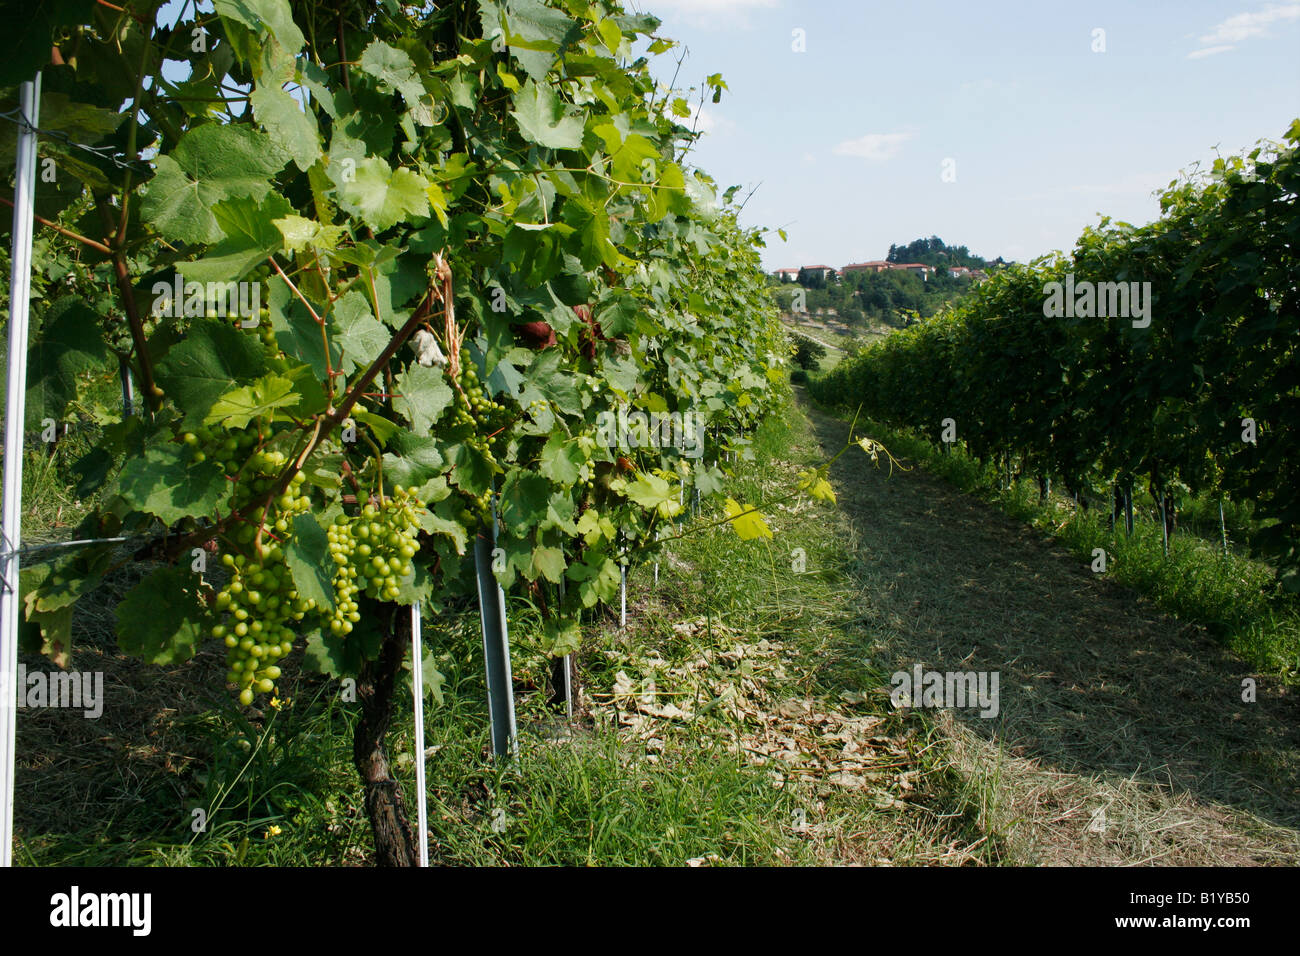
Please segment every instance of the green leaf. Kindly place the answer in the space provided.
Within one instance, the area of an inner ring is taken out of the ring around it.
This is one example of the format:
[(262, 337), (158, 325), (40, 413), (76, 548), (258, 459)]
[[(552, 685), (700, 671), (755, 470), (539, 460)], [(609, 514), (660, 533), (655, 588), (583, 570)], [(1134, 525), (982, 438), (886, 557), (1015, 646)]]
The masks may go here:
[(579, 584), (579, 595), (584, 607), (590, 608), (601, 601), (612, 601), (617, 594), (621, 583), (621, 575), (618, 563), (611, 558), (593, 552), (581, 563), (575, 563), (569, 566), (567, 574), (569, 579)]
[(393, 408), (410, 421), (414, 432), (421, 435), (427, 434), (453, 398), (453, 392), (441, 369), (414, 364), (395, 378), (394, 385), (397, 395), (393, 400)]
[(273, 221), (283, 236), (285, 248), (295, 253), (310, 249), (329, 250), (339, 245), (347, 231), (342, 226), (323, 225), (316, 221), (294, 214)]
[(313, 165), (321, 155), (320, 137), (314, 114), (305, 110), (298, 100), (278, 85), (258, 85), (250, 95), (250, 102), (257, 120), (278, 143), (283, 144), (299, 169), (305, 171)]
[(78, 599), (94, 590), (112, 563), (113, 552), (109, 546), (98, 546), (82, 550), (58, 560), (38, 586), (28, 591), (25, 598), (29, 611), (51, 612), (72, 606)]
[(182, 242), (215, 243), (224, 235), (211, 208), (222, 200), (243, 196), (260, 200), (271, 190), (270, 179), (284, 166), (287, 156), (268, 136), (247, 126), (211, 123), (191, 130), (183, 135), (171, 153), (156, 158), (156, 176), (147, 184), (141, 207), (144, 217), (165, 237)]
[(230, 492), (229, 484), (222, 468), (214, 461), (193, 462), (193, 448), (172, 443), (147, 449), (142, 456), (129, 458), (119, 477), (119, 490), (122, 496), (133, 508), (156, 516), (169, 525), (186, 517), (210, 516)]
[(271, 281), (268, 299), (268, 310), (272, 327), (276, 334), (276, 342), (285, 355), (309, 366), (320, 381), (324, 383), (327, 373), (327, 366), (337, 370), (340, 366), (340, 347), (337, 341), (330, 339), (330, 356), (328, 364), (319, 325), (299, 299), (292, 294), (287, 284), (277, 278)]
[(343, 182), (339, 189), (340, 205), (349, 212), (359, 217), (377, 233), (413, 217), (426, 217), (430, 215), (428, 194), (429, 182), (421, 175), (403, 167), (393, 171), (383, 159), (372, 157), (359, 161), (350, 180)]
[(270, 254), (281, 249), (282, 235), (274, 224), (274, 219), (293, 210), (288, 201), (277, 193), (269, 193), (260, 203), (248, 197), (241, 197), (216, 203), (212, 208), (212, 213), (226, 237), (211, 248), (203, 259), (178, 266), (186, 279), (198, 282), (236, 282), (253, 269), (263, 264)]
[(579, 622), (571, 619), (549, 619), (543, 623), (542, 644), (543, 651), (552, 658), (558, 658), (578, 652), (581, 648), (582, 634)]
[(437, 659), (432, 650), (426, 648), (421, 664), (423, 684), (426, 694), (433, 698), (438, 706), (442, 706), (444, 702), (443, 686), (447, 680), (437, 667)]
[(380, 354), (390, 341), (391, 335), (372, 314), (365, 295), (354, 288), (336, 302), (330, 318), (335, 331), (332, 339), (341, 347), (342, 359), (342, 371), (349, 375), (356, 367), (367, 367)]
[(582, 411), (582, 400), (572, 375), (567, 367), (561, 369), (560, 349), (549, 349), (538, 353), (525, 374), (521, 393), (514, 398), (524, 406), (535, 400), (552, 401), (565, 414), (580, 415)]
[(334, 594), (332, 582), (334, 567), (328, 548), (328, 536), (312, 515), (306, 514), (293, 517), (293, 536), (284, 548), (285, 560), (293, 579), (295, 587), (301, 597), (314, 600), (321, 609), (334, 610)]
[(772, 538), (773, 534), (762, 515), (755, 509), (748, 505), (742, 506), (733, 499), (727, 498), (723, 506), (732, 526), (742, 540), (750, 540), (761, 537)]
[(393, 484), (408, 487), (417, 487), (440, 475), (444, 469), (444, 460), (437, 447), (437, 440), (430, 436), (421, 436), (402, 430), (394, 435), (389, 446), (389, 452), (383, 456), (385, 478)]
[(535, 580), (540, 576), (554, 583), (559, 583), (564, 577), (566, 566), (566, 562), (563, 551), (559, 547), (544, 546), (534, 548), (528, 574), (529, 580)]
[(58, 299), (46, 312), (43, 323), (28, 349), (27, 404), (26, 418), (29, 428), (39, 428), (43, 418), (62, 419), (69, 404), (78, 397), (78, 376), (87, 371), (108, 367), (111, 354), (104, 343), (100, 317), (76, 296), (69, 295)]
[(258, 35), (268, 32), (290, 53), (296, 53), (304, 46), (304, 36), (294, 21), (288, 0), (213, 0), (216, 13), (223, 17), (237, 21)]
[(561, 434), (552, 434), (540, 454), (540, 463), (542, 470), (556, 482), (563, 485), (571, 485), (577, 482), (581, 465), (588, 459), (576, 440), (566, 440)]
[(639, 477), (634, 481), (628, 483), (625, 492), (625, 496), (648, 510), (655, 510), (663, 503), (671, 500), (675, 503), (678, 496), (676, 489), (666, 480), (656, 475), (648, 474)]
[(266, 415), (277, 408), (294, 405), (298, 401), (292, 382), (281, 376), (272, 374), (263, 377), (250, 385), (236, 389), (220, 397), (214, 404), (204, 421), (207, 425), (217, 424), (232, 430), (245, 429), (252, 420)]
[(555, 149), (576, 149), (581, 146), (584, 128), (583, 120), (579, 117), (566, 115), (564, 104), (549, 86), (540, 86), (531, 79), (525, 87), (513, 96), (514, 109), (511, 113), (525, 139), (542, 146)]
[(799, 482), (798, 486), (801, 491), (807, 491), (814, 499), (828, 501), (833, 504), (837, 502), (833, 488), (825, 477), (825, 473), (819, 468), (806, 471), (801, 471), (798, 476)]
[(576, 42), (582, 35), (582, 25), (541, 0), (509, 0), (508, 4), (485, 2), (479, 5), (484, 37), (491, 39), (498, 28), (502, 29), (511, 53), (534, 81), (542, 81), (557, 60), (559, 52)]
[(448, 459), (452, 465), (451, 480), (458, 488), (477, 496), (490, 489), (495, 470), (480, 450), (466, 443), (457, 443), (446, 448)]
[(163, 665), (178, 663), (192, 658), (202, 637), (202, 623), (206, 618), (205, 609), (199, 597), (197, 576), (186, 567), (164, 567), (152, 571), (126, 596), (116, 609), (118, 644), (123, 651), (141, 658), (147, 663)]
[(337, 678), (357, 673), (360, 663), (359, 655), (349, 645), (345, 638), (317, 630), (308, 635), (305, 642), (303, 665), (307, 670)]
[(240, 332), (231, 325), (217, 320), (202, 320), (194, 323), (184, 341), (172, 347), (157, 368), (157, 379), (162, 388), (172, 397), (183, 414), (185, 427), (199, 427), (215, 401), (240, 383), (255, 379), (266, 372), (265, 352), (257, 337)]
[(409, 54), (378, 40), (373, 40), (363, 52), (358, 62), (360, 69), (388, 87), (399, 92), (416, 122), (423, 126), (432, 126), (434, 121), (433, 99), (425, 89), (415, 65)]
[(523, 534), (536, 525), (546, 516), (552, 484), (542, 475), (524, 471), (513, 471), (506, 479), (502, 487), (501, 498), (501, 518), (505, 525), (517, 534)]

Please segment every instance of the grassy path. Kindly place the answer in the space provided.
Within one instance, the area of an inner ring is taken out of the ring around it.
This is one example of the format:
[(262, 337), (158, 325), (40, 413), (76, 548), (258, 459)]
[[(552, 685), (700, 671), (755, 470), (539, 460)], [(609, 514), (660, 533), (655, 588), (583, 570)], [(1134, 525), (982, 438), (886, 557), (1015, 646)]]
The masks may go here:
[[(978, 808), (979, 826), (1004, 848), (1004, 862), (1023, 864), (1232, 864), (1300, 863), (1300, 703), (1295, 692), (1259, 676), (1197, 628), (1169, 619), (1133, 593), (1110, 584), (1030, 530), (919, 470), (888, 475), (846, 455), (830, 475), (853, 533), (849, 542), (867, 596), (873, 657), (889, 672), (921, 663), (932, 670), (1000, 671), (1000, 714), (985, 720), (974, 710), (936, 712), (939, 729), (948, 737), (957, 770), (967, 779), (966, 798)], [(828, 454), (842, 447), (848, 423), (808, 410), (813, 428)], [(1242, 681), (1257, 680), (1257, 702), (1242, 703)]]
[[(630, 571), (628, 627), (609, 609), (588, 615), (579, 667), (581, 694), (575, 722), (567, 726), (546, 703), (549, 662), (540, 652), (537, 616), (516, 602), (511, 623), (521, 754), (516, 762), (489, 761), (480, 633), (474, 607), (448, 608), (425, 626), (442, 678), (442, 704), (425, 708), (433, 859), (450, 865), (686, 865), (1293, 864), (1300, 862), (1299, 707), (1295, 692), (1259, 677), (1258, 703), (1241, 703), (1246, 666), (1199, 631), (1167, 617), (989, 506), (922, 472), (877, 469), (854, 447), (830, 473), (839, 503), (794, 501), (763, 508), (775, 538), (741, 542), (708, 508), (690, 533)], [(105, 672), (105, 712), (92, 721), (69, 709), (25, 709), (18, 728), (17, 858), (25, 864), (231, 864), (364, 865), (370, 861), (368, 828), (349, 753), (355, 707), (341, 699), (337, 682), (300, 672), (292, 655), (282, 711), (236, 708), (220, 685), (224, 649), (208, 641), (188, 663), (159, 669), (123, 656), (113, 647), (111, 606), (137, 568), (77, 604), (74, 667)], [(842, 449), (848, 424), (797, 405), (766, 423), (727, 491), (742, 502), (772, 502), (795, 487), (797, 473)], [(1000, 713), (984, 720), (973, 710), (897, 710), (888, 701), (889, 675), (919, 663), (930, 669), (999, 672)], [(413, 807), (414, 769), (409, 704), (400, 704), (388, 748)], [(193, 830), (194, 807), (208, 809), (207, 828)]]

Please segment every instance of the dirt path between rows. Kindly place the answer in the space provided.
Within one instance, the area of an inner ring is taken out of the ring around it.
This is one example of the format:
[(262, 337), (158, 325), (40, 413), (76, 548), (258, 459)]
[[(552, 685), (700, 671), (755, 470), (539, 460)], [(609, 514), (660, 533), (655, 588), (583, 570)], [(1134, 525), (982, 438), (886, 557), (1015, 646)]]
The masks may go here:
[[(920, 665), (938, 671), (998, 671), (1000, 713), (989, 720), (973, 709), (935, 712), (982, 828), (997, 840), (1007, 863), (1063, 865), (1108, 864), (1231, 865), (1300, 864), (1300, 694), (1252, 671), (1198, 628), (1167, 617), (1129, 590), (1111, 584), (1027, 527), (917, 468), (905, 473), (863, 467), (861, 456), (845, 455), (830, 475), (854, 536), (847, 542), (868, 607), (867, 629), (875, 643), (863, 651), (888, 673)], [(828, 455), (843, 447), (848, 423), (807, 408), (816, 436)], [(1242, 702), (1242, 680), (1252, 676), (1258, 683), (1256, 703)]]

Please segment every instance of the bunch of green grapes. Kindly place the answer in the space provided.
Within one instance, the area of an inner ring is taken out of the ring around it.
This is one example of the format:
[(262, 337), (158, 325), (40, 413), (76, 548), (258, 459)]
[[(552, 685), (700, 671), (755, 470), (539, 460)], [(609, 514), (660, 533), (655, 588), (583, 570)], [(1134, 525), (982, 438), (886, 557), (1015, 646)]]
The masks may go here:
[[(218, 433), (211, 427), (203, 426), (182, 435), (182, 442), (198, 448), (194, 455), (194, 461), (201, 462), (211, 458), (218, 463), (233, 482), (233, 491), (229, 503), (230, 509), (240, 511), (252, 501), (263, 498), (272, 489), (289, 461), (283, 452), (256, 447), (262, 442), (262, 425), (254, 422), (249, 429), (233, 433)], [(291, 490), (297, 490), (306, 478), (300, 471), (294, 476)], [(250, 543), (255, 535), (254, 529), (239, 543)]]
[(473, 433), (467, 440), (470, 445), (484, 454), (489, 463), (495, 464), (494, 452), (504, 440), (503, 430), (509, 421), (506, 406), (490, 398), (481, 384), (477, 370), (467, 351), (462, 348), (453, 424), (472, 427)]
[[(252, 513), (257, 525), (244, 524), (235, 535), (237, 541), (255, 540), (259, 527), (265, 539), (257, 544), (257, 556), (251, 560), (243, 553), (223, 555), (222, 562), (232, 572), (229, 582), (215, 595), (214, 610), (224, 618), (212, 628), (212, 636), (223, 640), (227, 647), (228, 681), (240, 686), (240, 702), (248, 706), (257, 692), (272, 693), (281, 672), (275, 661), (291, 652), (296, 635), (292, 626), (316, 608), (315, 601), (299, 596), (284, 556), (283, 546), (291, 535), (292, 517), (311, 511), (310, 498), (286, 493), (273, 503), (269, 513), (260, 507)], [(294, 488), (301, 484), (302, 474), (294, 475)]]
[(401, 594), (400, 580), (414, 573), (412, 562), (418, 550), (416, 538), (420, 528), (418, 514), (424, 509), (409, 491), (397, 485), (391, 497), (384, 499), (378, 507), (368, 503), (355, 518), (340, 514), (327, 532), (330, 552), (336, 568), (333, 584), (335, 603), (334, 611), (327, 624), (332, 634), (341, 636), (350, 633), (360, 617), (357, 595), (363, 593), (376, 600), (393, 601)]

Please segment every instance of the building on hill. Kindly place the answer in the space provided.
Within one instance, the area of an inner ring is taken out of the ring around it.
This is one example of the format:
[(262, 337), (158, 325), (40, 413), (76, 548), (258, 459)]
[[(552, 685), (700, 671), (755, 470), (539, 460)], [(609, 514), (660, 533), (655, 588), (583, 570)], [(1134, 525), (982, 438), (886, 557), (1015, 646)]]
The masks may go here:
[(773, 274), (776, 278), (783, 282), (792, 282), (796, 281), (800, 270), (796, 268), (785, 268), (775, 270)]
[(799, 271), (805, 273), (808, 277), (818, 276), (825, 281), (833, 276), (838, 276), (839, 272), (832, 267), (824, 265), (808, 265), (803, 267)]
[(869, 261), (871, 262), (856, 263), (845, 265), (841, 271), (842, 274), (847, 274), (853, 272), (863, 272), (878, 273), (894, 267), (894, 264), (884, 261)]

